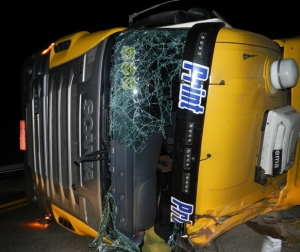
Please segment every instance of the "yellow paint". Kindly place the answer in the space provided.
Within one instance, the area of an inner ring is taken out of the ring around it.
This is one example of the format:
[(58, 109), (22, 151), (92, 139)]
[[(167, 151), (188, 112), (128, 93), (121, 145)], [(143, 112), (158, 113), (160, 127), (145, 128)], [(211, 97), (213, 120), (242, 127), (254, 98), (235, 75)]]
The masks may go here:
[[(294, 59), (297, 63), (299, 69), (300, 67), (300, 36), (296, 36), (298, 37), (292, 38), (290, 39), (285, 42), (284, 49), (284, 58), (290, 58)], [(291, 90), (291, 102), (293, 107), (300, 113), (300, 68), (299, 71), (299, 75), (297, 85), (293, 88)]]
[(21, 199), (10, 202), (0, 205), (0, 209), (4, 209), (5, 208), (10, 207), (24, 203), (28, 202), (27, 201), (27, 198), (22, 198), (24, 199)]
[[(287, 173), (287, 179), (286, 184), (282, 191), (281, 191), (279, 199), (275, 207), (284, 207), (289, 208), (295, 205), (300, 205), (300, 170), (299, 172), (300, 166), (300, 156), (299, 152), (300, 148), (300, 142), (299, 140), (297, 148), (298, 150), (294, 165)], [(284, 50), (283, 59), (289, 58), (293, 58), (297, 63), (299, 69), (300, 65), (300, 36), (298, 36), (293, 38), (282, 41), (276, 41), (282, 46)], [(296, 86), (291, 89), (291, 103), (294, 108), (300, 113), (300, 75), (298, 81)], [(300, 74), (300, 68), (298, 73)]]
[(54, 43), (57, 44), (67, 40), (71, 40), (71, 43), (69, 49), (56, 53), (55, 54), (54, 49), (51, 49), (49, 66), (52, 68), (67, 62), (74, 59), (83, 54), (94, 47), (104, 39), (110, 35), (117, 32), (124, 30), (126, 28), (115, 28), (92, 33), (84, 31), (69, 35), (59, 39)]
[(27, 198), (22, 198), (24, 199), (21, 199), (10, 202), (0, 205), (0, 214), (8, 212), (22, 207), (28, 205)]
[[(191, 226), (187, 225), (187, 232), (189, 237), (193, 243), (200, 246), (204, 246), (208, 245), (211, 240), (215, 239), (226, 232), (232, 228), (245, 222), (257, 216), (262, 215), (274, 210), (273, 206), (275, 205), (278, 199), (275, 195), (271, 194), (271, 196), (267, 197), (263, 200), (254, 204), (249, 207), (237, 212), (227, 215), (228, 219), (226, 219), (220, 224), (216, 224), (216, 222), (209, 218), (203, 218), (196, 220), (195, 225)], [(280, 210), (284, 210), (287, 208), (281, 208)]]
[[(295, 195), (299, 194), (300, 174), (296, 171), (299, 167), (299, 157), (293, 168), (286, 173), (268, 179), (267, 185), (262, 186), (254, 181), (254, 175), (261, 138), (261, 128), (265, 111), (287, 105), (287, 92), (279, 90), (272, 90), (270, 82), (270, 67), (273, 61), (278, 60), (281, 56), (281, 51), (277, 44), (265, 37), (245, 31), (223, 28), (219, 33), (215, 47), (211, 72), (200, 158), (205, 159), (209, 153), (211, 158), (201, 161), (199, 171), (195, 212), (198, 217), (193, 226), (187, 226), (187, 231), (193, 243), (202, 246), (207, 245), (209, 242), (233, 227), (254, 217), (274, 210), (277, 203), (276, 210), (283, 210), (291, 207), (295, 202), (300, 203), (299, 196), (297, 200)], [(278, 197), (282, 198), (287, 195), (291, 199), (285, 204), (278, 204)], [(287, 184), (293, 184), (293, 186), (287, 186), (284, 193), (279, 193), (287, 178)], [(295, 98), (299, 100), (299, 91)], [(293, 193), (296, 187), (299, 193)]]
[[(95, 237), (98, 235), (97, 231), (93, 229), (83, 222), (60, 208), (52, 204), (51, 204), (54, 217), (57, 223), (64, 228), (76, 234), (81, 236), (85, 236), (87, 235), (91, 237)], [(72, 225), (75, 231), (68, 229), (59, 223), (59, 217), (60, 217), (70, 222)]]

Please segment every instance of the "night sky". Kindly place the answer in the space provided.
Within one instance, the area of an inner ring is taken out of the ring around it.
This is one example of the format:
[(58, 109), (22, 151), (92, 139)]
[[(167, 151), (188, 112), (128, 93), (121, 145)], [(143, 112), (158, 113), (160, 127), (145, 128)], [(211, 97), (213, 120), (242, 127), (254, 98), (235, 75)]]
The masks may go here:
[[(22, 63), (32, 54), (48, 47), (52, 42), (65, 35), (80, 31), (86, 31), (93, 32), (118, 26), (127, 27), (129, 14), (141, 11), (163, 1), (92, 1), (65, 1), (25, 1), (21, 2), (13, 1), (1, 3), (2, 14), (0, 18), (2, 30), (1, 39), (2, 50), (1, 57), (2, 62), (1, 67), (3, 76), (1, 96), (1, 123), (0, 166), (22, 162), (22, 153), (19, 149), (19, 121), (21, 117), (20, 88), (20, 78)], [(276, 6), (275, 2), (269, 1), (269, 9), (253, 4), (253, 1), (245, 1), (239, 6), (234, 5), (227, 1), (221, 1), (222, 5), (216, 1), (184, 1), (165, 5), (155, 10), (139, 16), (141, 18), (154, 13), (168, 10), (181, 9), (187, 10), (191, 7), (202, 7), (210, 11), (215, 10), (223, 16), (232, 27), (239, 29), (246, 30), (262, 34), (272, 39), (300, 36), (300, 21), (299, 8), (296, 1), (286, 1), (294, 4), (285, 5), (285, 0)]]

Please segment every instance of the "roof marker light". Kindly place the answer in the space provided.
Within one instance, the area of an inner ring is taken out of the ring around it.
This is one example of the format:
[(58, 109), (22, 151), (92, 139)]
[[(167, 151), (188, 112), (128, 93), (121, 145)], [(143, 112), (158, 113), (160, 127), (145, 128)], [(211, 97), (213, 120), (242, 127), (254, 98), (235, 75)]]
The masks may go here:
[(43, 51), (42, 51), (41, 55), (44, 55), (51, 51), (52, 48), (54, 47), (55, 43), (52, 43), (48, 48)]

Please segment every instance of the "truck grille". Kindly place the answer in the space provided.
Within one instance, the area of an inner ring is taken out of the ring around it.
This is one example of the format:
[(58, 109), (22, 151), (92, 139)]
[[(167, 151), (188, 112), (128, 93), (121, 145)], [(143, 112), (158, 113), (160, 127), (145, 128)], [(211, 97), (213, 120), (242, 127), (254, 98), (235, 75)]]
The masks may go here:
[[(95, 161), (78, 164), (72, 160), (93, 151), (103, 149), (102, 139), (105, 134), (102, 129), (100, 134), (101, 123), (107, 120), (100, 120), (100, 116), (108, 116), (103, 103), (104, 98), (100, 97), (101, 90), (99, 80), (102, 59), (98, 59), (94, 66), (95, 70), (88, 81), (80, 76), (79, 66), (83, 56), (57, 67), (50, 69), (49, 73), (41, 74), (37, 77), (32, 79), (32, 87), (29, 91), (29, 99), (26, 114), (28, 146), (27, 150), (28, 166), (31, 170), (37, 193), (41, 194), (48, 201), (63, 209), (72, 215), (83, 221), (96, 230), (99, 225), (102, 212), (101, 205), (103, 195), (106, 188), (104, 181), (109, 179), (102, 171), (108, 170), (106, 161)], [(93, 113), (89, 114), (89, 121), (85, 121), (86, 103), (92, 106)], [(33, 68), (36, 72), (39, 68), (38, 64), (39, 60), (35, 60)], [(88, 127), (91, 138), (87, 139), (86, 129)], [(102, 57), (100, 51), (97, 57)], [(100, 162), (102, 167), (107, 167), (100, 169)], [(92, 125), (85, 125), (92, 122)]]
[(75, 206), (79, 204), (78, 193), (72, 189), (72, 184), (78, 184), (80, 179), (78, 171), (79, 167), (72, 160), (79, 155), (78, 150), (79, 135), (78, 132), (78, 117), (77, 92), (78, 76), (74, 75), (70, 76), (56, 69), (49, 79), (47, 75), (41, 76), (34, 81), (32, 90), (33, 94), (31, 114), (32, 122), (33, 142), (32, 161), (35, 173), (36, 184), (39, 190), (56, 202), (66, 203), (66, 201)]

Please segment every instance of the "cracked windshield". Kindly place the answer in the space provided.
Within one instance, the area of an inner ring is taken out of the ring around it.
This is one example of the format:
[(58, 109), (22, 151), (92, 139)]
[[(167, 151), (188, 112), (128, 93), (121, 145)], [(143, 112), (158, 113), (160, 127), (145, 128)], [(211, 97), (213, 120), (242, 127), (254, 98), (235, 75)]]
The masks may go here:
[(111, 96), (110, 131), (114, 140), (118, 139), (125, 143), (129, 148), (138, 153), (142, 151), (146, 144), (147, 139), (151, 136), (157, 134), (163, 134), (165, 137), (165, 127), (171, 124), (172, 100), (172, 83), (178, 84), (180, 77), (180, 72), (185, 41), (188, 32), (184, 30), (155, 30), (141, 30), (122, 32), (116, 39), (114, 47), (114, 53), (112, 57), (111, 84)]

